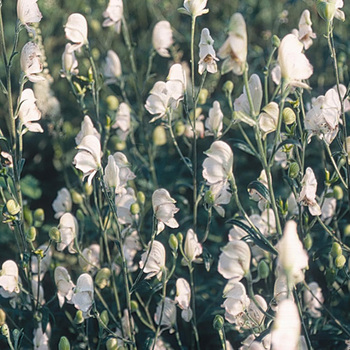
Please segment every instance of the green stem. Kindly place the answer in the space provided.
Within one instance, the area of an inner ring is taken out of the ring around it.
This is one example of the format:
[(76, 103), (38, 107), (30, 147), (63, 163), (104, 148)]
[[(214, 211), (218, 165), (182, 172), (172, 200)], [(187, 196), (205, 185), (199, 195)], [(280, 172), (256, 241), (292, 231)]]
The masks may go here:
[(335, 161), (331, 151), (329, 145), (325, 140), (324, 143), (324, 144), (326, 148), (328, 154), (331, 160), (333, 166), (340, 180), (346, 189), (348, 190), (348, 186), (344, 179), (343, 178), (337, 165)]
[(189, 266), (188, 264), (190, 277), (191, 294), (191, 298), (192, 310), (193, 314), (191, 323), (192, 323), (193, 330), (195, 338), (197, 350), (200, 350), (199, 333), (198, 335), (197, 324), (196, 314), (195, 295), (195, 289), (194, 278), (193, 273), (194, 269), (192, 265), (192, 262), (189, 262)]

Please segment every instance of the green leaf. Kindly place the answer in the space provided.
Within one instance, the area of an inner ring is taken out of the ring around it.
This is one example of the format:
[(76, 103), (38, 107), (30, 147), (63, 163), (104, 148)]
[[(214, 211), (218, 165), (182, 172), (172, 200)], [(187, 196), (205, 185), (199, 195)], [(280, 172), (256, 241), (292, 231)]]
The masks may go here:
[(232, 143), (232, 146), (237, 148), (243, 151), (244, 152), (254, 156), (258, 158), (259, 158), (258, 154), (244, 141), (239, 139), (229, 139), (228, 141)]
[(270, 203), (271, 203), (271, 199), (269, 191), (264, 184), (259, 181), (255, 180), (248, 184), (247, 188), (249, 190), (253, 189), (259, 193), (264, 199)]
[(23, 195), (31, 199), (35, 200), (40, 198), (42, 194), (42, 190), (41, 190), (39, 181), (31, 175), (27, 175), (22, 179), (21, 180), (21, 188)]

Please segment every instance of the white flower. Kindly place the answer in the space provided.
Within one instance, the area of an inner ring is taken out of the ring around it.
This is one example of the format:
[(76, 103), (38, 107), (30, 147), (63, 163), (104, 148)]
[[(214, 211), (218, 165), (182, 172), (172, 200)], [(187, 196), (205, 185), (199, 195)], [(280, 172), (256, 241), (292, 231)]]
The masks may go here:
[(248, 244), (243, 241), (234, 240), (227, 243), (223, 249), (222, 247), (222, 252), (219, 257), (218, 267), (218, 271), (224, 278), (233, 280), (237, 282), (241, 280), (249, 271), (250, 265), (251, 253)]
[(29, 25), (32, 23), (38, 23), (42, 20), (42, 15), (39, 9), (37, 4), (37, 0), (18, 0), (17, 3), (17, 16), (22, 25), (24, 25), (28, 32), (34, 33), (36, 31)]
[(327, 224), (329, 224), (333, 217), (336, 211), (337, 202), (336, 198), (332, 197), (326, 197), (323, 202), (321, 209), (322, 214), (321, 215), (321, 220), (325, 222)]
[(64, 267), (59, 266), (55, 268), (54, 275), (55, 282), (57, 289), (57, 294), (59, 302), (59, 306), (62, 307), (66, 298), (67, 301), (70, 301), (73, 295), (73, 289), (75, 285), (74, 285), (68, 272)]
[(322, 289), (319, 286), (317, 282), (312, 282), (308, 284), (310, 291), (307, 289), (304, 290), (304, 300), (305, 306), (310, 315), (315, 318), (319, 318), (321, 317), (321, 313), (319, 309), (323, 308), (322, 307), (322, 303), (324, 302), (324, 298), (322, 293)]
[(199, 66), (198, 69), (199, 74), (203, 74), (206, 69), (210, 73), (217, 73), (217, 66), (216, 61), (220, 60), (216, 56), (215, 49), (214, 51), (213, 45), (214, 41), (210, 35), (209, 29), (204, 28), (201, 33), (201, 37), (199, 45), (199, 54), (200, 60), (198, 63)]
[(232, 192), (229, 189), (229, 184), (227, 183), (223, 183), (219, 182), (221, 183), (214, 184), (210, 186), (208, 193), (210, 195), (212, 202), (213, 207), (220, 216), (223, 217), (225, 216), (225, 211), (223, 207), (221, 205), (225, 204), (229, 204), (232, 196)]
[(162, 301), (159, 303), (156, 309), (156, 312), (154, 316), (155, 323), (158, 325), (164, 326), (167, 328), (172, 328), (176, 323), (176, 306), (174, 301), (167, 297), (165, 297), (164, 302), (164, 307)]
[(122, 70), (121, 63), (119, 57), (116, 52), (112, 50), (108, 50), (106, 60), (104, 66), (103, 72), (104, 76), (106, 79), (105, 83), (108, 84), (113, 84), (117, 83), (122, 74)]
[(120, 224), (125, 225), (134, 223), (133, 222), (133, 216), (130, 211), (131, 205), (135, 203), (136, 199), (135, 192), (133, 188), (130, 187), (126, 189), (125, 193), (121, 193), (117, 195), (115, 199), (115, 203), (116, 207), (118, 220)]
[(105, 18), (104, 22), (102, 24), (103, 27), (106, 27), (114, 25), (115, 29), (117, 33), (120, 33), (121, 28), (121, 24), (123, 16), (123, 0), (110, 0), (107, 8), (103, 13), (103, 17)]
[(24, 73), (28, 80), (32, 82), (36, 82), (46, 80), (43, 76), (38, 75), (38, 73), (41, 73), (43, 69), (43, 65), (41, 61), (41, 53), (40, 49), (38, 45), (31, 41), (25, 44), (22, 49), (21, 54), (20, 61), (21, 69)]
[(59, 251), (63, 251), (68, 245), (68, 251), (72, 254), (76, 252), (74, 248), (74, 241), (77, 236), (79, 231), (78, 224), (78, 223), (75, 217), (70, 213), (66, 213), (61, 216), (60, 221), (58, 227), (60, 233), (61, 239), (61, 240), (57, 245), (57, 250)]
[(304, 206), (308, 206), (311, 215), (314, 216), (318, 216), (322, 213), (320, 208), (316, 201), (317, 181), (313, 171), (309, 166), (306, 170), (305, 174), (301, 182), (302, 186), (302, 189), (300, 193), (298, 198), (298, 202), (301, 202)]
[(125, 258), (127, 263), (128, 271), (131, 272), (136, 271), (138, 267), (137, 266), (134, 262), (134, 257), (136, 256), (137, 252), (141, 250), (142, 248), (140, 241), (139, 236), (136, 230), (135, 230), (124, 239), (123, 248)]
[(34, 132), (38, 132), (42, 133), (43, 130), (40, 124), (35, 122), (41, 119), (41, 113), (36, 105), (36, 99), (34, 93), (32, 89), (23, 89), (20, 99), (20, 104), (18, 112), (18, 115), (21, 122), (25, 127), (25, 130), (21, 133), (25, 133), (27, 131)]
[(279, 274), (275, 281), (274, 286), (274, 299), (277, 305), (279, 305), (283, 300), (288, 299), (288, 296), (292, 298), (293, 300), (293, 296), (291, 295), (291, 291), (288, 285), (287, 276), (284, 274)]
[(220, 49), (219, 48), (218, 55), (219, 57), (224, 60), (223, 64), (221, 68), (222, 74), (225, 74), (231, 71), (237, 75), (242, 75), (244, 71), (246, 63), (247, 55), (247, 34), (246, 25), (245, 21), (243, 17), (240, 13), (236, 13), (232, 15), (230, 20), (229, 31), (229, 36)]
[(203, 169), (202, 174), (208, 185), (213, 185), (219, 183), (223, 184), (232, 176), (233, 158), (233, 153), (231, 149), (228, 144), (223, 141), (214, 141), (209, 150), (204, 153), (208, 156), (203, 163)]
[(101, 157), (102, 155), (100, 142), (98, 138), (92, 135), (87, 135), (82, 139), (81, 143), (77, 146), (78, 152), (74, 159), (73, 163), (75, 167), (83, 172), (83, 181), (88, 175), (88, 184), (91, 185), (92, 180), (95, 175), (101, 166)]
[(175, 228), (180, 227), (174, 216), (179, 210), (175, 205), (176, 201), (172, 198), (167, 190), (163, 189), (158, 189), (154, 191), (152, 197), (152, 201), (153, 211), (155, 216), (158, 221), (157, 234), (158, 234), (165, 229), (165, 225), (171, 228)]
[[(37, 280), (36, 279), (32, 279), (31, 283), (32, 293), (36, 302), (41, 305), (44, 305), (46, 301), (45, 302), (44, 295), (44, 290), (42, 284), (40, 284), (40, 287), (38, 291), (39, 284)], [(31, 301), (29, 295), (28, 296), (28, 303), (32, 302)]]
[(316, 35), (312, 30), (312, 24), (310, 16), (310, 11), (306, 9), (307, 10), (304, 10), (300, 18), (299, 23), (299, 30), (297, 33), (297, 37), (303, 44), (306, 51), (313, 43), (312, 39), (316, 39)]
[(75, 141), (76, 145), (79, 145), (85, 136), (89, 135), (93, 135), (94, 136), (100, 140), (100, 135), (99, 133), (94, 126), (92, 121), (90, 117), (87, 115), (85, 115), (84, 118), (83, 122), (81, 124), (81, 129), (75, 138)]
[(75, 53), (72, 49), (72, 45), (71, 43), (67, 43), (65, 47), (65, 50), (62, 55), (62, 64), (61, 77), (68, 77), (71, 75), (77, 75), (79, 71), (78, 68), (78, 62), (76, 58)]
[(72, 198), (70, 193), (68, 189), (65, 187), (58, 191), (57, 196), (53, 202), (52, 207), (55, 212), (54, 218), (59, 219), (63, 214), (67, 212), (71, 212), (72, 208)]
[(181, 13), (187, 14), (187, 15), (195, 17), (200, 16), (209, 12), (209, 9), (205, 9), (205, 8), (207, 4), (207, 0), (184, 0), (183, 6), (185, 7), (179, 9)]
[(2, 268), (0, 272), (0, 295), (5, 298), (11, 297), (13, 292), (14, 293), (18, 293), (20, 292), (20, 288), (18, 282), (19, 282), (18, 269), (17, 264), (12, 260), (7, 260), (2, 264)]
[(178, 278), (176, 281), (176, 293), (175, 302), (182, 310), (181, 315), (183, 319), (188, 323), (191, 319), (193, 314), (191, 309), (190, 307), (191, 293), (191, 289), (189, 283), (183, 278)]
[(89, 274), (85, 273), (80, 275), (77, 281), (77, 284), (73, 291), (73, 295), (70, 301), (70, 303), (74, 304), (75, 308), (82, 311), (84, 318), (88, 317), (88, 313), (92, 306), (94, 299), (94, 289), (92, 277)]
[(281, 77), (285, 80), (287, 84), (291, 86), (304, 88), (308, 89), (310, 87), (305, 83), (301, 80), (306, 80), (311, 76), (313, 72), (313, 68), (312, 66), (304, 54), (302, 53), (303, 49), (303, 45), (294, 34), (287, 34), (282, 40), (279, 47), (278, 52), (278, 62), (280, 66), (281, 72)]
[(112, 126), (113, 129), (117, 129), (117, 136), (118, 136), (120, 140), (125, 141), (129, 133), (130, 127), (131, 117), (130, 112), (130, 108), (127, 103), (122, 102), (119, 106), (118, 110), (117, 110), (115, 122)]
[(209, 116), (205, 121), (205, 126), (207, 130), (205, 134), (208, 135), (214, 135), (215, 138), (220, 137), (222, 134), (223, 122), (223, 118), (224, 116), (221, 109), (220, 104), (218, 101), (214, 101), (213, 106), (209, 111)]
[(259, 126), (262, 131), (262, 135), (263, 139), (265, 139), (267, 134), (273, 132), (277, 129), (279, 114), (279, 108), (277, 103), (275, 102), (270, 102), (269, 104), (265, 106), (259, 116)]
[(292, 284), (296, 284), (304, 280), (304, 274), (303, 270), (308, 267), (308, 255), (306, 250), (304, 250), (302, 243), (299, 238), (297, 231), (297, 224), (295, 221), (289, 220), (286, 224), (284, 229), (282, 238), (279, 241), (276, 247), (278, 252), (278, 267), (281, 268), (288, 277), (288, 281)]
[(75, 44), (70, 47), (70, 51), (75, 51), (79, 49), (84, 45), (88, 44), (88, 27), (86, 19), (84, 16), (78, 13), (72, 13), (68, 18), (67, 22), (65, 26), (65, 32), (66, 38)]
[(255, 126), (255, 122), (254, 118), (259, 114), (261, 106), (263, 92), (262, 91), (262, 87), (260, 79), (257, 74), (253, 74), (250, 78), (248, 83), (248, 87), (250, 92), (250, 95), (252, 99), (254, 111), (251, 110), (246, 89), (247, 88), (243, 87), (243, 92), (234, 102), (235, 118), (251, 126)]
[(33, 255), (31, 259), (31, 270), (33, 274), (33, 278), (37, 279), (42, 280), (45, 274), (50, 268), (51, 261), (52, 259), (52, 250), (45, 244), (43, 244), (36, 249), (39, 253), (40, 251), (44, 254), (40, 261), (40, 274), (38, 277), (39, 269), (38, 259), (37, 255)]
[(113, 155), (109, 155), (108, 158), (108, 163), (104, 171), (104, 181), (108, 187), (113, 188), (115, 193), (119, 193), (121, 192), (120, 183), (119, 172), (119, 168), (116, 163), (114, 159)]
[(191, 229), (190, 228), (187, 232), (184, 247), (184, 252), (187, 259), (191, 262), (198, 262), (201, 260), (197, 258), (203, 253), (202, 245), (198, 242), (198, 238), (196, 233)]
[(344, 11), (338, 10), (344, 6), (343, 0), (319, 0), (317, 6), (320, 6), (320, 10), (319, 12), (320, 16), (330, 22), (331, 21), (335, 18), (344, 22), (345, 20), (345, 16)]
[(152, 37), (152, 43), (154, 48), (160, 56), (165, 57), (170, 57), (170, 55), (168, 49), (170, 48), (174, 41), (173, 40), (173, 34), (170, 23), (167, 21), (158, 21), (153, 30)]
[(278, 307), (276, 316), (271, 333), (272, 337), (272, 348), (275, 350), (296, 350), (299, 341), (301, 324), (300, 319), (297, 307), (293, 301), (288, 298), (280, 303)]
[(165, 249), (162, 243), (158, 241), (154, 240), (150, 251), (150, 246), (149, 244), (147, 251), (142, 254), (141, 259), (139, 263), (141, 269), (143, 269), (143, 272), (147, 274), (146, 279), (149, 279), (155, 276), (160, 280), (164, 269), (165, 269), (165, 264), (166, 254)]
[(133, 180), (136, 176), (130, 169), (130, 164), (128, 161), (127, 157), (121, 152), (117, 152), (113, 154), (114, 159), (116, 163), (119, 168), (120, 186), (125, 186), (129, 180)]
[(88, 272), (99, 266), (100, 246), (97, 244), (93, 244), (86, 248), (82, 251), (82, 256), (83, 257), (79, 256), (78, 261), (80, 266), (84, 272)]
[(50, 324), (47, 324), (45, 332), (44, 333), (42, 327), (41, 323), (39, 323), (39, 327), (35, 329), (34, 328), (33, 336), (33, 340), (34, 350), (48, 350), (50, 349), (49, 344), (49, 340), (51, 333), (51, 329)]

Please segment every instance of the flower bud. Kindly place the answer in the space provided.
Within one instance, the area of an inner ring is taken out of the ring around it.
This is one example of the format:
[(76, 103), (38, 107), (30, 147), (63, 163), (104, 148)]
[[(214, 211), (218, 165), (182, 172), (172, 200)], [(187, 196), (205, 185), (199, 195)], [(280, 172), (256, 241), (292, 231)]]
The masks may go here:
[(167, 142), (166, 132), (163, 126), (159, 125), (154, 129), (152, 136), (154, 145), (159, 146), (165, 145)]
[(232, 94), (234, 88), (234, 84), (233, 82), (228, 80), (224, 83), (223, 88), (222, 87), (224, 93), (230, 95)]
[(9, 214), (14, 216), (15, 215), (19, 213), (21, 208), (20, 206), (15, 200), (11, 199), (7, 201), (6, 205), (7, 211)]
[(137, 201), (142, 205), (144, 205), (146, 199), (145, 194), (141, 191), (140, 190), (137, 194)]
[(84, 185), (84, 193), (88, 196), (90, 196), (92, 194), (93, 190), (93, 186), (91, 185), (87, 182)]
[(109, 110), (116, 111), (118, 109), (119, 105), (119, 101), (117, 97), (113, 95), (109, 95), (106, 99), (106, 102)]
[(277, 35), (273, 35), (271, 40), (272, 42), (273, 47), (278, 48), (280, 45), (280, 40), (278, 36)]
[(130, 211), (132, 215), (136, 215), (140, 213), (140, 207), (138, 203), (136, 202), (132, 204), (130, 208)]
[(85, 216), (82, 210), (79, 208), (76, 213), (76, 217), (78, 221), (84, 221), (85, 217)]
[(138, 301), (133, 300), (132, 299), (130, 304), (131, 306), (131, 311), (132, 313), (137, 311), (139, 307), (138, 303), (136, 302)]
[(331, 254), (331, 256), (335, 258), (341, 255), (342, 255), (342, 249), (341, 245), (337, 242), (333, 242), (330, 254)]
[(287, 125), (293, 124), (296, 120), (296, 115), (293, 109), (289, 107), (287, 107), (283, 109), (282, 115), (284, 123)]
[(76, 313), (74, 320), (74, 323), (77, 324), (82, 324), (84, 321), (84, 319), (83, 315), (82, 310), (78, 310)]
[(269, 271), (270, 273), (269, 267), (265, 260), (261, 260), (258, 265), (258, 271), (259, 277), (262, 279), (266, 279), (269, 275)]
[(209, 92), (207, 89), (204, 88), (200, 90), (198, 97), (198, 104), (200, 105), (205, 104), (208, 96)]
[(350, 236), (350, 224), (349, 224), (345, 226), (344, 231), (344, 235), (346, 236)]
[(36, 233), (37, 235), (36, 228), (33, 226), (31, 226), (28, 231), (26, 235), (26, 240), (29, 242), (34, 242), (36, 238)]
[(58, 350), (70, 350), (70, 343), (68, 339), (64, 336), (63, 335), (60, 339), (59, 345), (58, 346)]
[(342, 269), (344, 266), (346, 262), (346, 259), (344, 255), (340, 255), (336, 257), (335, 261), (335, 265), (338, 269)]
[(109, 278), (111, 277), (111, 273), (110, 269), (106, 268), (102, 268), (101, 271), (100, 269), (96, 275), (95, 280), (96, 285), (101, 289), (105, 288), (109, 283)]
[(220, 315), (216, 315), (213, 322), (213, 328), (218, 331), (222, 330), (224, 325), (224, 320), (222, 316)]
[(6, 320), (6, 315), (5, 311), (1, 308), (0, 309), (0, 326), (3, 326), (5, 324)]
[(298, 176), (300, 172), (300, 168), (298, 164), (299, 163), (293, 162), (292, 162), (289, 167), (288, 172), (289, 177), (293, 179), (297, 177)]
[(45, 214), (43, 209), (41, 208), (39, 208), (34, 211), (34, 226), (39, 227), (41, 227), (45, 219)]
[(303, 240), (303, 242), (305, 249), (309, 251), (311, 249), (313, 242), (311, 235), (308, 233)]
[(57, 227), (52, 227), (49, 231), (49, 236), (51, 240), (57, 243), (60, 243), (61, 241), (61, 236), (60, 232)]
[(118, 348), (118, 340), (115, 338), (109, 338), (106, 343), (106, 349), (109, 350), (117, 350)]
[(176, 136), (182, 136), (184, 133), (186, 128), (183, 122), (179, 120), (175, 123), (175, 132)]
[(79, 205), (83, 203), (83, 198), (81, 194), (74, 190), (71, 190), (71, 194), (72, 200), (74, 204), (78, 204)]
[(333, 189), (333, 195), (336, 200), (341, 200), (343, 197), (343, 190), (339, 185), (335, 185)]
[(33, 223), (33, 216), (32, 212), (28, 207), (24, 207), (23, 209), (23, 213), (25, 221), (27, 222), (30, 227)]
[(101, 320), (105, 326), (108, 326), (109, 321), (109, 317), (108, 312), (107, 310), (103, 310), (100, 316)]
[(177, 236), (178, 244), (181, 245), (182, 245), (183, 241), (183, 235), (180, 231), (178, 234), (177, 232), (176, 238)]
[(316, 6), (317, 10), (319, 14), (323, 19), (327, 21), (331, 21), (334, 17), (336, 10), (335, 2), (331, 2), (322, 0), (318, 0)]
[(175, 235), (173, 234), (171, 234), (168, 241), (170, 247), (175, 253), (178, 249), (178, 241)]
[(1, 334), (7, 338), (10, 336), (9, 328), (7, 324), (5, 323), (4, 323), (1, 328)]

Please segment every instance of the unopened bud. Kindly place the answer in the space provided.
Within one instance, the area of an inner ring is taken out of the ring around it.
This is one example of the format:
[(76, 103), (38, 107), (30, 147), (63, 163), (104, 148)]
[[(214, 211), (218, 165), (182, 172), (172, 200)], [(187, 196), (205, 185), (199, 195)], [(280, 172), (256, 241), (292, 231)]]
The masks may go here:
[(45, 219), (45, 214), (43, 209), (41, 208), (39, 208), (34, 211), (34, 226), (39, 227), (41, 227)]
[(105, 326), (108, 326), (109, 321), (109, 317), (108, 312), (107, 310), (103, 310), (100, 316), (101, 320)]
[(309, 251), (311, 249), (313, 242), (311, 235), (308, 233), (303, 240), (303, 243), (306, 250)]
[(167, 139), (166, 132), (163, 126), (161, 125), (159, 125), (154, 129), (152, 137), (154, 145), (158, 146), (162, 146), (166, 144), (167, 143)]
[(333, 2), (331, 2), (323, 0), (318, 0), (316, 6), (317, 10), (319, 14), (323, 19), (327, 21), (331, 21), (334, 17), (336, 10), (335, 1)]
[(229, 95), (231, 95), (234, 88), (234, 83), (231, 81), (229, 80), (225, 82), (222, 89), (223, 89), (223, 92)]
[(333, 195), (336, 200), (340, 200), (342, 199), (344, 194), (343, 195), (343, 190), (339, 185), (335, 185), (333, 189)]
[(119, 101), (117, 97), (113, 95), (109, 95), (106, 99), (106, 102), (109, 110), (116, 111), (118, 109), (119, 105)]
[(76, 313), (74, 320), (75, 324), (82, 324), (84, 322), (84, 318), (83, 315), (82, 310), (78, 310)]
[(7, 324), (6, 323), (2, 325), (1, 330), (1, 334), (6, 337), (6, 338), (10, 336), (9, 328)]
[(37, 232), (35, 227), (33, 226), (31, 226), (28, 231), (26, 235), (26, 240), (29, 242), (33, 242), (35, 241)]
[(183, 235), (180, 231), (178, 234), (177, 232), (176, 238), (177, 236), (178, 244), (181, 245), (182, 245), (183, 241)]
[(105, 288), (109, 283), (109, 278), (111, 277), (111, 273), (110, 269), (106, 268), (102, 268), (101, 271), (100, 269), (96, 275), (95, 280), (96, 285), (101, 289)]
[(175, 132), (176, 136), (182, 136), (184, 133), (186, 128), (184, 124), (181, 120), (178, 120), (175, 124)]
[(3, 326), (5, 324), (6, 320), (6, 315), (5, 311), (1, 308), (0, 309), (0, 326)]
[(49, 236), (51, 240), (57, 243), (60, 243), (61, 241), (61, 236), (60, 232), (57, 227), (52, 227), (49, 231)]
[(74, 190), (71, 190), (71, 194), (72, 200), (74, 204), (78, 204), (79, 205), (83, 203), (83, 198), (81, 194)]
[(278, 36), (277, 35), (273, 35), (271, 40), (272, 42), (273, 47), (278, 48), (280, 45), (280, 40)]
[(266, 279), (269, 275), (270, 269), (269, 271), (269, 267), (265, 260), (261, 260), (259, 263), (258, 268), (259, 277), (262, 279)]
[(300, 171), (300, 167), (299, 167), (298, 163), (294, 162), (292, 162), (289, 167), (288, 172), (289, 177), (293, 179), (297, 177), (298, 176)]
[(178, 249), (178, 241), (175, 235), (173, 234), (171, 234), (168, 241), (170, 247), (175, 253)]
[(342, 269), (344, 266), (346, 262), (346, 259), (344, 255), (340, 255), (336, 257), (335, 261), (335, 265), (338, 269)]
[(25, 221), (27, 222), (30, 227), (33, 223), (33, 214), (31, 210), (27, 207), (24, 207), (23, 209), (23, 213)]
[(76, 217), (78, 221), (84, 221), (85, 217), (85, 216), (82, 210), (79, 208), (76, 212)]
[(93, 186), (89, 184), (88, 183), (87, 181), (84, 185), (84, 193), (88, 196), (90, 196), (92, 194), (93, 190)]
[(349, 224), (345, 226), (344, 231), (344, 235), (346, 236), (350, 236), (350, 224)]
[(209, 93), (207, 89), (204, 88), (200, 90), (198, 97), (198, 104), (200, 105), (205, 104)]
[(146, 204), (145, 203), (146, 198), (144, 192), (140, 191), (137, 194), (137, 201), (142, 205)]
[(222, 316), (220, 315), (216, 315), (213, 322), (213, 328), (218, 331), (222, 330), (224, 325), (224, 320)]
[(339, 256), (342, 255), (342, 249), (341, 245), (337, 242), (333, 242), (330, 254), (331, 254), (332, 258), (333, 256), (334, 258)]
[(132, 215), (136, 215), (140, 213), (140, 207), (138, 203), (136, 202), (132, 204), (130, 208), (130, 211)]
[(131, 308), (131, 311), (132, 313), (137, 311), (139, 307), (138, 302), (134, 300), (131, 300), (130, 304)]
[(106, 343), (106, 346), (107, 350), (117, 350), (118, 348), (118, 340), (115, 338), (109, 338)]
[(296, 120), (296, 115), (293, 109), (289, 107), (287, 107), (283, 109), (282, 115), (284, 123), (287, 125), (293, 124)]
[(64, 336), (63, 335), (60, 339), (59, 345), (58, 346), (58, 350), (70, 350), (70, 343), (68, 339)]
[(20, 206), (15, 200), (11, 199), (7, 201), (6, 206), (7, 210), (10, 215), (16, 215), (20, 212), (21, 208)]

